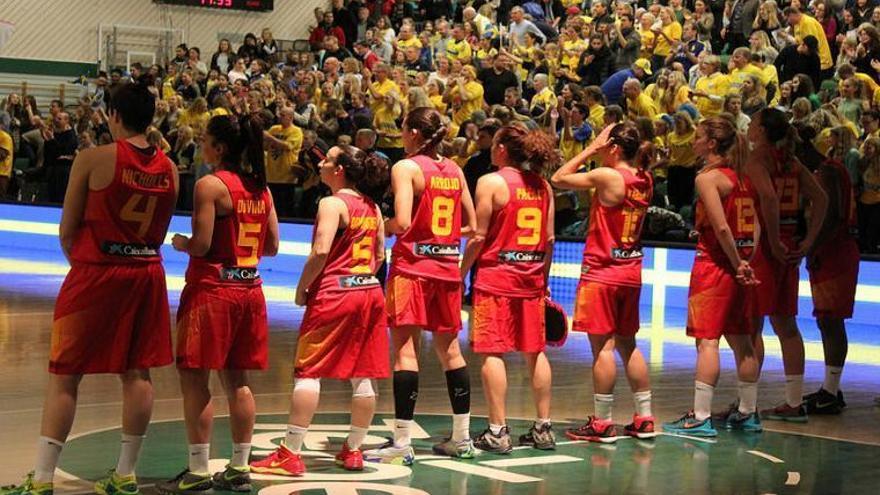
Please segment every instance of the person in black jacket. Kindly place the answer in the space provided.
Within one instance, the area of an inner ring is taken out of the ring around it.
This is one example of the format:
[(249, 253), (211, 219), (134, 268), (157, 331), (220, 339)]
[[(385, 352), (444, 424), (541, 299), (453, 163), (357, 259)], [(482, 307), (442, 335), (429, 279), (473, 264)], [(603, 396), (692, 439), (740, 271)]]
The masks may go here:
[(786, 81), (790, 80), (797, 74), (806, 74), (811, 80), (816, 88), (821, 84), (821, 66), (818, 51), (818, 40), (813, 36), (809, 35), (804, 38), (802, 42), (796, 45), (790, 45), (783, 49), (776, 58), (775, 63), (780, 81)]
[(238, 48), (238, 58), (247, 58), (250, 62), (259, 57), (259, 49), (257, 37), (252, 33), (247, 33), (244, 38), (244, 43)]
[(880, 60), (880, 32), (876, 27), (871, 24), (865, 23), (860, 26), (858, 30), (858, 36), (859, 44), (857, 50), (857, 57), (852, 62), (858, 72), (871, 75), (875, 81), (880, 81), (880, 76), (877, 71), (872, 67), (872, 63)]
[(229, 40), (224, 38), (220, 40), (217, 51), (212, 56), (209, 68), (225, 75), (233, 68), (237, 56), (232, 50), (231, 44)]
[(601, 34), (595, 33), (590, 36), (589, 44), (589, 48), (582, 53), (579, 60), (576, 73), (581, 79), (580, 83), (582, 86), (599, 85), (610, 75), (611, 67), (613, 60), (613, 55), (611, 51), (605, 43), (604, 38)]
[(345, 35), (345, 44), (347, 48), (352, 49), (355, 41), (357, 41), (357, 26), (358, 22), (356, 16), (348, 9), (344, 5), (343, 0), (333, 0), (332, 5), (332, 12), (334, 16), (334, 25), (340, 27), (343, 31)]

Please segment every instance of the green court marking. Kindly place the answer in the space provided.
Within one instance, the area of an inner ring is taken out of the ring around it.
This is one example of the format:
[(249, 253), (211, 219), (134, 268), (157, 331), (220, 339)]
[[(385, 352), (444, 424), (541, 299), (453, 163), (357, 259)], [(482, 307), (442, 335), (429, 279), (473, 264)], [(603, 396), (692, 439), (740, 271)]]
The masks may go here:
[[(722, 431), (714, 443), (664, 435), (649, 441), (622, 439), (612, 446), (568, 441), (564, 436), (565, 423), (555, 425), (559, 445), (555, 451), (541, 451), (519, 447), (506, 457), (484, 453), (467, 462), (430, 455), (430, 445), (448, 435), (452, 418), (441, 415), (417, 415), (414, 445), (418, 459), (413, 467), (368, 464), (363, 473), (349, 473), (334, 465), (332, 456), (338, 451), (347, 432), (347, 414), (318, 414), (305, 442), (308, 474), (303, 479), (253, 475), (260, 495), (287, 495), (293, 492), (347, 494), (362, 493), (421, 494), (570, 494), (593, 493), (872, 493), (880, 467), (880, 446), (770, 432), (756, 435)], [(147, 485), (172, 477), (184, 468), (187, 456), (186, 437), (182, 420), (151, 424), (138, 470), (140, 484)], [(83, 434), (68, 441), (60, 468), (75, 478), (94, 480), (106, 475), (106, 470), (115, 465), (120, 433), (118, 428)], [(263, 415), (258, 418), (252, 458), (267, 454), (285, 436), (285, 415)], [(227, 418), (216, 419), (212, 447), (212, 469), (221, 470), (231, 452)], [(391, 415), (378, 415), (366, 441), (376, 446), (391, 434)], [(529, 421), (510, 420), (514, 440), (529, 428)], [(485, 427), (485, 419), (473, 418), (473, 430)]]

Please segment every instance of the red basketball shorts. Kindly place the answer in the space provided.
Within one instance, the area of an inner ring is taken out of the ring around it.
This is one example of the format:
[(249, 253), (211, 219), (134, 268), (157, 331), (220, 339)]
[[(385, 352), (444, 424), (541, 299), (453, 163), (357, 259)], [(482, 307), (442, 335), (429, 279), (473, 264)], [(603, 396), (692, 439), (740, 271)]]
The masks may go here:
[(183, 290), (177, 316), (177, 342), (176, 361), (179, 368), (188, 369), (235, 370), (264, 369), (268, 368), (268, 326), (265, 300), (261, 286), (224, 286), (187, 284)]
[(487, 354), (504, 353), (515, 351), (534, 353), (544, 351), (546, 342), (544, 296), (520, 298), (494, 295), (490, 292), (475, 289), (474, 294), (472, 319), (470, 323), (472, 347), (475, 352)]
[(56, 302), (51, 340), (49, 371), (56, 374), (78, 374), (121, 373), (135, 369), (145, 369), (168, 365), (173, 361), (170, 325), (170, 317), (164, 269), (160, 263), (124, 265), (76, 265), (71, 268), (60, 290)]
[(761, 248), (757, 254), (752, 264), (756, 278), (761, 282), (757, 287), (758, 308), (760, 316), (796, 316), (798, 312), (799, 264), (782, 263), (773, 258), (768, 248)]
[(850, 238), (838, 243), (827, 243), (816, 251), (814, 260), (809, 269), (810, 283), (814, 308), (813, 315), (818, 318), (851, 318), (853, 313), (860, 261), (858, 247), (854, 240)]
[(298, 340), (293, 374), (298, 378), (332, 378), (336, 379), (367, 378), (380, 379), (390, 377), (389, 346), (386, 315), (381, 287), (343, 292), (320, 292), (309, 300)]
[(697, 258), (693, 266), (690, 282), (688, 305), (687, 335), (701, 339), (720, 339), (721, 335), (748, 334), (754, 333), (754, 318), (759, 315), (756, 299), (757, 295), (754, 287), (747, 287), (737, 283), (735, 274), (718, 266), (713, 260), (705, 258)]
[(455, 282), (432, 280), (401, 274), (395, 274), (389, 279), (386, 289), (386, 308), (388, 315), (388, 322), (392, 329), (404, 326), (416, 326), (435, 332), (458, 332), (462, 329), (461, 314), (461, 283)]
[(639, 331), (639, 303), (641, 288), (635, 287), (611, 285), (595, 281), (581, 280), (578, 285), (576, 296), (574, 320), (572, 330), (597, 335), (617, 334), (623, 336), (633, 336)]

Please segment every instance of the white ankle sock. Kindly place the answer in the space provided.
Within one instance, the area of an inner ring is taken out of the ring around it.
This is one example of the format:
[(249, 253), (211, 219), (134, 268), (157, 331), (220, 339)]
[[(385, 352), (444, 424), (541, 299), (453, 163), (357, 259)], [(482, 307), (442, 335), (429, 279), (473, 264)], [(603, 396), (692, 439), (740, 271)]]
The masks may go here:
[(843, 367), (833, 366), (825, 366), (825, 376), (824, 383), (822, 388), (834, 395), (835, 395), (839, 392), (842, 372)]
[(792, 407), (796, 407), (802, 404), (803, 390), (803, 375), (786, 375), (785, 388), (785, 398), (788, 405)]
[(758, 382), (748, 382), (738, 381), (738, 390), (739, 404), (738, 409), (740, 413), (748, 415), (757, 411), (757, 400)]
[(633, 394), (636, 413), (637, 415), (642, 417), (647, 416), (652, 416), (652, 406), (651, 408), (652, 395), (651, 390), (635, 392)]
[(490, 423), (489, 428), (493, 435), (500, 435), (505, 425), (494, 424)]
[(411, 435), (410, 431), (413, 420), (406, 420), (396, 419), (394, 429), (394, 445), (398, 447), (403, 447), (411, 445)]
[(251, 451), (252, 443), (234, 443), (232, 456), (230, 461), (230, 465), (235, 468), (243, 468), (248, 467), (249, 456)]
[(135, 469), (145, 435), (129, 435), (123, 433), (121, 437), (121, 444), (120, 453), (116, 470), (117, 474), (124, 476), (134, 474)]
[(544, 426), (544, 425), (548, 425), (552, 424), (550, 418), (537, 418), (534, 423), (535, 428), (540, 428)]
[(41, 483), (46, 483), (53, 482), (54, 474), (64, 443), (48, 437), (42, 436), (38, 439), (37, 452), (37, 458), (34, 473), (34, 481)]
[(607, 421), (612, 419), (612, 410), (614, 398), (614, 394), (594, 394), (594, 405), (595, 415), (598, 419)]
[(711, 406), (714, 393), (714, 386), (699, 381), (695, 381), (694, 410), (695, 418), (699, 421), (703, 421), (711, 416)]
[(209, 462), (210, 444), (206, 443), (204, 444), (189, 444), (189, 470), (194, 474), (204, 475), (205, 474), (209, 474)]
[(302, 446), (305, 434), (308, 432), (308, 428), (305, 428), (294, 425), (288, 425), (284, 443), (289, 450), (294, 453), (300, 453), (302, 449)]
[(470, 413), (466, 413), (462, 414), (453, 414), (453, 422), (452, 441), (459, 442), (470, 438), (469, 425), (470, 427)]
[(350, 431), (346, 441), (348, 446), (351, 450), (359, 450), (368, 432), (368, 428), (357, 427), (353, 425), (350, 427)]

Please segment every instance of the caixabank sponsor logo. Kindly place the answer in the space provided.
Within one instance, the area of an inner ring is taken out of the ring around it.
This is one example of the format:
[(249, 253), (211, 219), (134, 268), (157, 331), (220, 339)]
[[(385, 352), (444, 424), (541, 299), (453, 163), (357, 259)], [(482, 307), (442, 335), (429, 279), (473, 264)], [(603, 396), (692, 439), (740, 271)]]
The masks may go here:
[[(798, 468), (811, 469), (774, 457), (792, 449), (808, 452), (831, 448), (834, 441), (767, 432), (756, 436), (722, 432), (717, 440), (664, 436), (649, 441), (623, 437), (611, 445), (566, 440), (563, 432), (573, 424), (556, 423), (557, 446), (555, 451), (541, 451), (525, 446), (516, 447), (509, 455), (478, 454), (474, 459), (462, 460), (432, 455), (430, 446), (448, 437), (453, 418), (446, 415), (417, 415), (411, 432), (417, 459), (412, 466), (367, 463), (363, 472), (349, 472), (335, 465), (334, 458), (349, 431), (348, 414), (318, 414), (305, 438), (303, 449), (307, 473), (301, 478), (252, 474), (254, 495), (320, 494), (347, 495), (535, 494), (542, 495), (600, 493), (715, 493), (714, 487), (726, 492), (730, 486), (738, 493), (788, 493)], [(151, 424), (137, 471), (142, 494), (153, 495), (153, 484), (171, 478), (185, 467), (187, 459), (186, 431), (182, 420)], [(77, 435), (68, 441), (60, 468), (63, 475), (87, 481), (101, 479), (116, 462), (120, 431), (119, 427)], [(252, 461), (270, 454), (285, 437), (287, 415), (260, 415), (254, 428)], [(232, 450), (227, 418), (217, 418), (211, 445), (211, 470), (223, 471)], [(393, 416), (385, 414), (375, 417), (363, 448), (372, 448), (384, 443), (393, 431)], [(849, 462), (872, 462), (880, 448), (847, 444)], [(508, 420), (513, 442), (531, 426), (531, 421)], [(474, 431), (485, 427), (486, 418), (473, 418)]]
[(420, 256), (439, 257), (458, 257), (460, 254), (460, 246), (457, 244), (444, 244), (422, 243), (416, 243), (414, 247), (415, 254)]
[(527, 251), (508, 250), (504, 251), (500, 251), (498, 255), (500, 261), (506, 263), (542, 263), (545, 258), (545, 252), (541, 251)]
[(372, 275), (351, 275), (349, 276), (343, 276), (338, 279), (340, 287), (346, 289), (362, 288), (366, 287), (377, 286), (381, 283), (378, 278)]

